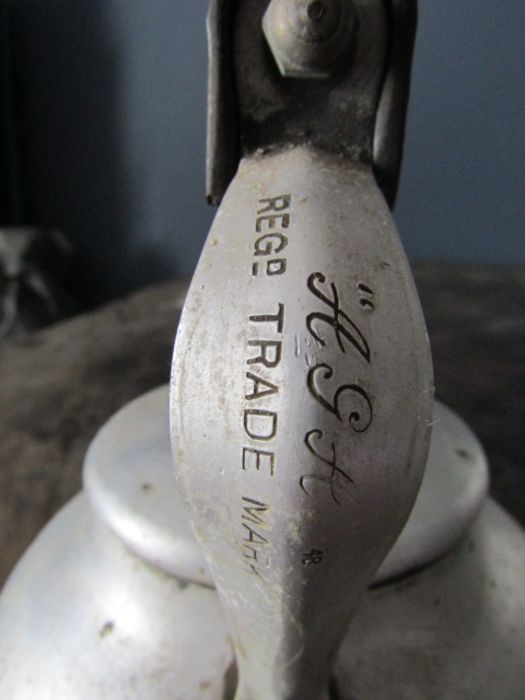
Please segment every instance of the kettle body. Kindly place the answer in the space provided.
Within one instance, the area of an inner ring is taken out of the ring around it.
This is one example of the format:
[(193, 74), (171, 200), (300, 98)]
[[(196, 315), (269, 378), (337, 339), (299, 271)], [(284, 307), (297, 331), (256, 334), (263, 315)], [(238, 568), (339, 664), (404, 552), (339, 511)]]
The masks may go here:
[[(0, 596), (0, 697), (12, 700), (91, 700), (94, 696), (103, 700), (227, 700), (234, 695), (237, 679), (233, 648), (220, 602), (178, 502), (166, 488), (172, 477), (168, 430), (167, 387), (162, 387), (132, 402), (113, 417), (95, 439), (86, 457), (85, 490), (64, 507), (38, 536), (11, 575)], [(469, 700), (520, 700), (525, 686), (525, 537), (522, 529), (494, 502), (485, 496), (485, 458), (467, 427), (449, 411), (440, 409), (440, 430), (435, 427), (427, 471), (413, 514), (420, 522), (409, 522), (382, 569), (357, 606), (335, 663), (335, 687), (339, 700), (454, 700), (459, 697)], [(448, 516), (460, 529), (441, 531), (442, 541), (433, 547), (426, 537), (426, 553), (416, 543), (424, 529), (421, 521), (444, 516), (431, 509), (424, 493), (440, 491), (440, 472), (464, 474), (447, 495), (450, 506), (455, 491), (463, 490), (462, 507), (470, 497), (468, 518), (460, 522), (454, 513)]]

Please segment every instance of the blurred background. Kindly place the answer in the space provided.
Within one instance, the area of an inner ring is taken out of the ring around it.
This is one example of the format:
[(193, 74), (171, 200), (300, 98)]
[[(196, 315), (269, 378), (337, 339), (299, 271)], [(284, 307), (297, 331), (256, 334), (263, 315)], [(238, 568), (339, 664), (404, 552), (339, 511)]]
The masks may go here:
[[(156, 280), (192, 273), (213, 215), (204, 198), (206, 55), (205, 18), (208, 0), (4, 0), (0, 5), (2, 16), (0, 42), (2, 128), (0, 225), (37, 226), (64, 232), (74, 251), (68, 290), (81, 308), (88, 308)], [(487, 263), (525, 263), (525, 3), (521, 0), (462, 2), (455, 0), (420, 0), (420, 22), (416, 48), (404, 167), (395, 215), (410, 259)]]

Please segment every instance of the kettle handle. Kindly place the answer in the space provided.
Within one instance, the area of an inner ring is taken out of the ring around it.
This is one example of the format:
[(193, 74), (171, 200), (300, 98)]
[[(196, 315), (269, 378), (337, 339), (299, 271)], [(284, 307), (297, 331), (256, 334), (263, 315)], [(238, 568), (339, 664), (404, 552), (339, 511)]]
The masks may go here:
[(319, 699), (327, 687), (332, 661), (354, 608), (405, 523), (417, 493), (425, 464), (432, 413), (432, 375), (427, 336), (412, 278), (389, 211), (370, 170), (303, 146), (243, 160), (222, 202), (191, 285), (176, 340), (171, 393), (172, 438), (181, 489), (195, 533), (207, 559), (232, 630), (241, 680), (237, 700)]
[[(432, 415), (432, 372), (427, 333), (412, 277), (388, 207), (373, 173), (373, 123), (385, 61), (384, 8), (381, 0), (356, 1), (359, 22), (348, 73), (304, 89), (279, 78), (261, 52), (261, 2), (242, 0), (238, 4), (236, 48), (242, 55), (246, 41), (255, 47), (252, 62), (239, 68), (237, 77), (246, 151), (222, 201), (190, 287), (176, 338), (171, 389), (172, 440), (180, 486), (194, 531), (209, 565), (230, 626), (240, 675), (236, 700), (317, 700), (328, 698), (331, 668), (354, 608), (405, 523), (419, 488), (427, 453)], [(342, 132), (335, 127), (342, 93), (356, 116), (343, 129), (348, 138), (337, 153), (336, 143)], [(263, 124), (253, 120), (261, 89), (272, 105)], [(311, 126), (310, 137), (295, 138), (306, 121)], [(375, 48), (378, 63), (365, 63)], [(324, 119), (335, 131), (322, 130)]]

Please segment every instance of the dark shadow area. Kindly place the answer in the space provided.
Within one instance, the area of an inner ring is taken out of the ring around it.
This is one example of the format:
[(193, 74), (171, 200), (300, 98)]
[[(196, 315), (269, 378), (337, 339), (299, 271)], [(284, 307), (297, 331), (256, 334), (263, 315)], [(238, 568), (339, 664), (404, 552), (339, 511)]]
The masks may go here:
[[(168, 187), (159, 192), (158, 180), (164, 175), (161, 162), (157, 173), (151, 165), (159, 151), (159, 142), (152, 143), (152, 130), (165, 140), (164, 153), (174, 146), (172, 129), (155, 129), (154, 121), (168, 121), (162, 109), (181, 97), (169, 93), (164, 104), (154, 98), (164, 88), (155, 72), (155, 61), (161, 60), (168, 44), (169, 29), (161, 39), (155, 35), (168, 6), (145, 8), (136, 3), (120, 4), (99, 0), (68, 2), (60, 0), (27, 0), (10, 4), (10, 25), (15, 105), (21, 184), (24, 200), (24, 217), (21, 223), (61, 229), (73, 244), (75, 256), (68, 290), (85, 309), (154, 280), (161, 279), (178, 272), (177, 255), (168, 249), (175, 244), (168, 225), (181, 203), (171, 204)], [(181, 181), (189, 163), (180, 161)], [(154, 84), (149, 95), (142, 95), (147, 84)], [(149, 43), (155, 53), (149, 63)], [(194, 259), (202, 242), (197, 238)], [(177, 182), (169, 185), (177, 190)]]
[[(24, 194), (26, 223), (59, 228), (72, 240), (76, 252), (69, 288), (83, 306), (91, 306), (107, 294), (107, 279), (113, 267), (118, 266), (124, 244), (123, 225), (126, 213), (122, 205), (120, 161), (115, 95), (118, 78), (117, 50), (108, 34), (104, 16), (105, 3), (94, 0), (88, 4), (77, 2), (21, 2), (11, 4), (11, 22), (17, 122), (18, 126), (21, 179)], [(100, 236), (111, 236), (111, 246), (103, 248), (96, 243)]]
[(428, 263), (415, 266), (415, 275), (429, 331), (433, 356), (437, 398), (459, 413), (480, 440), (489, 460), (492, 495), (524, 525), (525, 521), (525, 470), (522, 463), (525, 450), (525, 432), (522, 425), (525, 412), (525, 366), (523, 361), (525, 341), (525, 272), (522, 267), (472, 266)]

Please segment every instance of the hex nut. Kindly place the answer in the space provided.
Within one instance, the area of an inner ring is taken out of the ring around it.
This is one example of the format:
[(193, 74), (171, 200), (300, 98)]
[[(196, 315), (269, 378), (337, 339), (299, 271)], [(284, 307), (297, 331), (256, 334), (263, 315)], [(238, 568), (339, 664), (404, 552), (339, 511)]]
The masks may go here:
[(353, 34), (357, 23), (357, 14), (352, 0), (272, 0), (263, 17), (263, 31), (281, 74), (285, 77), (305, 79), (325, 79), (330, 77), (350, 48)]

